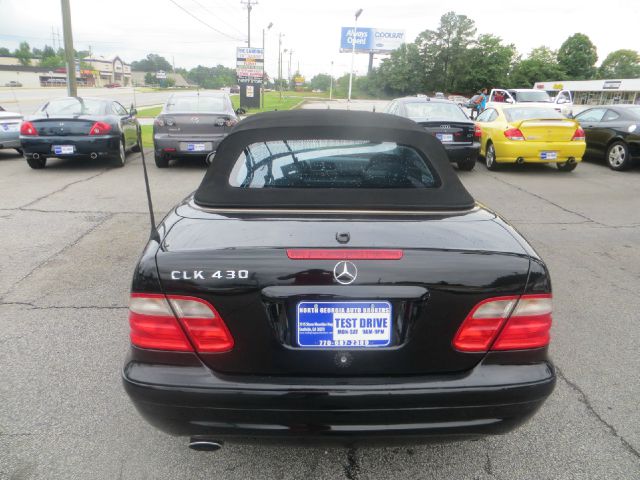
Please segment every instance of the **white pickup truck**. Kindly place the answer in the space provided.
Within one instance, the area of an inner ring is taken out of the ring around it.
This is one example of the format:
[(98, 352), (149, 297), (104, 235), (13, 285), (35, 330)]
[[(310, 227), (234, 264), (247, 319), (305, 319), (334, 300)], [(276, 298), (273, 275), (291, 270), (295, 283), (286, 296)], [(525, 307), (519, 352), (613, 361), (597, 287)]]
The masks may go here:
[(559, 112), (567, 116), (572, 114), (573, 105), (571, 92), (567, 90), (560, 91), (553, 99), (546, 91), (537, 89), (492, 89), (489, 95), (487, 106), (488, 107), (493, 103), (508, 103), (517, 104), (521, 103), (534, 106), (552, 106)]

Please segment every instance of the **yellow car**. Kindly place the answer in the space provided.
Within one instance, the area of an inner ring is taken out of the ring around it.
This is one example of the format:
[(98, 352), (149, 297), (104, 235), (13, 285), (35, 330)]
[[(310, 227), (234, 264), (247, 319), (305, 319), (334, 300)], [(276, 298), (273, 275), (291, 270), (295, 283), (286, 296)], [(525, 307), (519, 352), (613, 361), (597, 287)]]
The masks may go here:
[(503, 104), (492, 103), (477, 117), (476, 124), (481, 130), (481, 141), (480, 156), (484, 157), (488, 170), (497, 170), (502, 163), (555, 163), (559, 171), (572, 171), (582, 159), (586, 148), (585, 134), (577, 121), (564, 117), (551, 106), (547, 107)]

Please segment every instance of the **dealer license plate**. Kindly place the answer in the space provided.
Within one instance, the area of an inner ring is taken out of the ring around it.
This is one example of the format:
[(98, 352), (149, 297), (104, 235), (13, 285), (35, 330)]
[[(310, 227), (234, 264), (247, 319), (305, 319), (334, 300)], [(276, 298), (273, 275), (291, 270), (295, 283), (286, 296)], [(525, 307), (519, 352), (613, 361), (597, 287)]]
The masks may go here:
[(194, 152), (206, 151), (205, 150), (205, 144), (203, 143), (198, 143), (192, 144), (194, 143), (188, 143), (187, 146), (187, 151)]
[(4, 123), (0, 125), (2, 126), (2, 129), (3, 131), (8, 132), (17, 132), (19, 129), (19, 124), (16, 124)]
[(52, 147), (54, 154), (59, 155), (69, 154), (73, 154), (76, 148), (72, 145), (55, 145)]
[(543, 160), (556, 160), (557, 158), (557, 152), (553, 151), (544, 151), (540, 153), (540, 158)]
[(447, 134), (437, 133), (436, 136), (440, 141), (444, 143), (447, 142), (453, 142), (453, 134)]
[(310, 300), (297, 304), (296, 328), (298, 345), (302, 347), (323, 348), (365, 348), (384, 347), (389, 345), (391, 341), (392, 313), (392, 305), (386, 301), (311, 302)]

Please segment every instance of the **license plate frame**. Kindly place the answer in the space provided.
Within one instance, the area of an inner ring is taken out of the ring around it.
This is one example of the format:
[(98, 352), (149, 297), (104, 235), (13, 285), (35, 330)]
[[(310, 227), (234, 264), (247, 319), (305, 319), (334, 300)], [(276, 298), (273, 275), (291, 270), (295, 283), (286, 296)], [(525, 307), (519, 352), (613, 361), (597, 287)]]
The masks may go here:
[(557, 160), (558, 156), (558, 152), (556, 151), (541, 151), (540, 154), (540, 159), (543, 160)]
[(300, 348), (307, 349), (311, 348), (322, 349), (362, 349), (383, 348), (391, 345), (393, 325), (393, 307), (389, 301), (377, 300), (358, 300), (354, 301), (301, 301), (297, 303), (295, 328), (297, 344)]
[(453, 142), (453, 134), (447, 133), (436, 133), (436, 138), (442, 142), (443, 143), (449, 143)]
[(187, 151), (192, 152), (205, 152), (206, 150), (206, 144), (204, 143), (187, 143)]
[(11, 123), (2, 123), (0, 126), (2, 127), (2, 131), (6, 133), (14, 133), (19, 132), (19, 124)]
[(75, 146), (73, 145), (52, 145), (52, 150), (55, 155), (63, 155), (74, 154), (75, 152)]

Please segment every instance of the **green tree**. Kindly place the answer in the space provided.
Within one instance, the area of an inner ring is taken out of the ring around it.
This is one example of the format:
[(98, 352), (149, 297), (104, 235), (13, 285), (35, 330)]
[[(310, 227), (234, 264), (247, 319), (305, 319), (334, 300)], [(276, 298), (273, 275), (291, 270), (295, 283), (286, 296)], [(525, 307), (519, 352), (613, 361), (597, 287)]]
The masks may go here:
[(157, 54), (150, 53), (145, 57), (147, 58), (137, 61), (132, 61), (131, 66), (132, 70), (137, 71), (151, 72), (155, 72), (159, 70), (167, 71), (171, 71), (172, 67), (170, 63), (163, 57)]
[(327, 74), (321, 74), (323, 73), (315, 75), (310, 81), (309, 84), (312, 90), (316, 90), (328, 91), (330, 87), (331, 81), (331, 76)]
[(42, 59), (43, 59), (56, 56), (56, 52), (55, 51), (51, 46), (47, 45), (45, 45), (42, 51), (42, 56), (41, 54)]
[(516, 63), (511, 71), (509, 83), (512, 88), (530, 88), (537, 82), (561, 80), (567, 75), (557, 60), (557, 53), (545, 46), (541, 46), (532, 50), (527, 58)]
[(425, 87), (430, 90), (451, 91), (455, 81), (465, 69), (464, 60), (466, 49), (472, 44), (476, 31), (475, 22), (471, 19), (464, 15), (459, 15), (454, 12), (448, 12), (441, 17), (438, 29), (434, 31), (426, 30), (419, 35), (415, 42), (423, 59), (424, 73), (426, 77)]
[(157, 83), (157, 81), (154, 74), (150, 72), (148, 72), (145, 74), (144, 81), (145, 85), (153, 85)]
[(64, 58), (63, 58), (56, 55), (52, 56), (43, 57), (40, 62), (40, 66), (44, 68), (48, 68), (52, 70), (61, 67), (65, 64)]
[(380, 65), (372, 74), (376, 79), (375, 82), (377, 88), (384, 94), (389, 96), (410, 95), (416, 94), (424, 91), (425, 83), (425, 67), (418, 46), (414, 43), (402, 44), (397, 50), (392, 52), (389, 58), (383, 60)]
[(598, 73), (600, 78), (640, 78), (640, 56), (637, 51), (628, 49), (621, 49), (610, 53), (602, 63)]
[(461, 70), (461, 74), (455, 79), (451, 91), (458, 92), (474, 92), (484, 87), (489, 89), (493, 87), (506, 87), (509, 80), (509, 73), (517, 53), (514, 44), (503, 45), (501, 38), (490, 34), (484, 34), (479, 36), (477, 40), (472, 47), (466, 50), (462, 57), (464, 66)]
[(199, 64), (197, 67), (190, 70), (187, 75), (188, 80), (204, 88), (217, 89), (238, 84), (235, 70), (218, 64), (216, 67), (206, 67)]
[(31, 60), (31, 56), (32, 56), (29, 44), (26, 42), (22, 42), (19, 44), (19, 48), (14, 51), (14, 55), (18, 60), (21, 65), (30, 65)]
[(0, 56), (10, 56), (11, 54), (10, 50), (5, 47), (0, 47)]
[(558, 62), (570, 79), (581, 80), (590, 79), (594, 77), (596, 70), (594, 66), (598, 57), (596, 48), (587, 35), (580, 33), (576, 33), (568, 38), (561, 46), (558, 52), (557, 58)]

